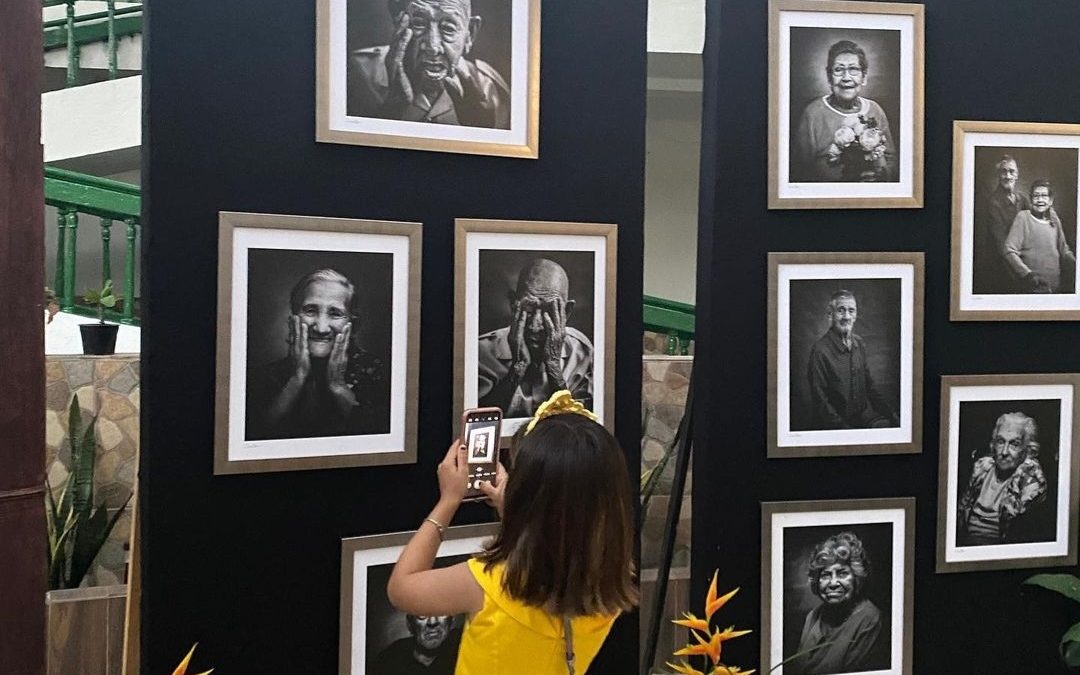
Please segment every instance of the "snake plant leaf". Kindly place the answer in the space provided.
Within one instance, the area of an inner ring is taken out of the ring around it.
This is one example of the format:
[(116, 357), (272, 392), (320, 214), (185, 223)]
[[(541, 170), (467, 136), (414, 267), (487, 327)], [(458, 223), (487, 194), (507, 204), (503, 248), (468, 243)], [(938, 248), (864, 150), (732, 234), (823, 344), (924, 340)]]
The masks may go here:
[(131, 499), (132, 495), (130, 492), (121, 507), (109, 518), (105, 504), (100, 505), (87, 520), (81, 522), (75, 534), (74, 544), (72, 552), (71, 571), (68, 582), (68, 587), (74, 588), (79, 586), (83, 578), (88, 571)]
[[(97, 446), (94, 434), (96, 418), (90, 418), (79, 442), (79, 450), (77, 456), (73, 454), (72, 463), (72, 472), (69, 480), (74, 480), (73, 509), (79, 519), (89, 518), (92, 505), (94, 486), (94, 475), (96, 462)], [(74, 442), (76, 437), (72, 436)]]
[(1080, 602), (1080, 578), (1070, 574), (1039, 574), (1026, 579), (1023, 583), (1029, 585), (1038, 586), (1058, 593), (1076, 602)]

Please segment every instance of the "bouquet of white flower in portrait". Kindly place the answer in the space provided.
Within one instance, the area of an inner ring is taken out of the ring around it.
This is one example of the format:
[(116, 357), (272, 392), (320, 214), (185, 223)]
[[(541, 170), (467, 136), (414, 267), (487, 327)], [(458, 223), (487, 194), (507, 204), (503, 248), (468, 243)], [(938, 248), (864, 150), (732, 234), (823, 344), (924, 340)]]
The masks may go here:
[(887, 167), (886, 156), (887, 140), (884, 132), (878, 125), (878, 120), (874, 116), (852, 115), (845, 118), (841, 127), (835, 132), (833, 141), (828, 150), (828, 161), (831, 166), (840, 166), (842, 170), (842, 179), (848, 181), (876, 181), (884, 176)]

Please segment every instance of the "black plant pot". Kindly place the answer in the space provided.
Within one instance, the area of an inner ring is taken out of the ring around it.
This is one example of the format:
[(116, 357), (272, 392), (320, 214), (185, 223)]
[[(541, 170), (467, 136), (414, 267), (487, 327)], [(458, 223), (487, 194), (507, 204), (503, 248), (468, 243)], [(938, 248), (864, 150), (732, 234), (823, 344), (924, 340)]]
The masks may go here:
[(79, 324), (83, 347), (83, 353), (87, 355), (107, 355), (115, 353), (115, 347), (119, 325), (113, 324), (91, 323), (87, 324)]

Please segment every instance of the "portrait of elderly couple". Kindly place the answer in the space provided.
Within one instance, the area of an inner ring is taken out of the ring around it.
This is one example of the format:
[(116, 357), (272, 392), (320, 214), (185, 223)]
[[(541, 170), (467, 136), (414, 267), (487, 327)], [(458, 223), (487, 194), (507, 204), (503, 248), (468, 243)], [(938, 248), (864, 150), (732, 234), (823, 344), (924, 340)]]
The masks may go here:
[(912, 582), (914, 498), (812, 502), (763, 503), (762, 633), (762, 662), (764, 670), (794, 655), (800, 655), (783, 666), (786, 675), (829, 675), (845, 673), (885, 673), (903, 675), (911, 673)]
[(1077, 475), (1078, 391), (1078, 375), (945, 376), (942, 385), (942, 445), (939, 497), (938, 572), (1076, 564)]
[(922, 115), (923, 7), (917, 4), (835, 3), (829, 6), (810, 0), (771, 0), (770, 5), (770, 208), (825, 208), (922, 207)]
[(555, 223), (459, 220), (457, 226), (456, 322), (459, 326), (455, 339), (457, 409), (494, 406), (503, 410), (502, 437), (512, 436), (555, 391), (566, 390), (609, 425), (613, 364), (615, 261), (616, 226), (590, 223)]
[(1074, 320), (1080, 317), (1080, 297), (1076, 285), (1077, 194), (1080, 181), (1080, 125), (974, 122), (955, 122), (954, 129), (955, 145), (959, 151), (954, 157), (953, 270), (952, 313), (953, 320)]
[(536, 157), (537, 136), (540, 0), (319, 0), (318, 139), (324, 141), (471, 153)]
[(769, 256), (770, 292), (769, 325), (770, 353), (769, 371), (770, 395), (769, 457), (799, 457), (829, 455), (912, 453), (920, 451), (922, 349), (923, 258), (921, 253), (774, 253)]
[[(402, 613), (391, 605), (386, 590), (394, 564), (412, 532), (347, 538), (342, 540), (341, 612), (339, 650), (339, 675), (453, 675), (466, 616), (415, 616)], [(481, 550), (482, 542), (495, 533), (489, 524), (447, 528), (434, 567), (446, 567), (459, 563)]]
[(219, 322), (216, 469), (218, 473), (288, 470), (415, 461), (415, 448), (420, 232), (419, 224), (256, 214), (221, 213), (220, 222)]

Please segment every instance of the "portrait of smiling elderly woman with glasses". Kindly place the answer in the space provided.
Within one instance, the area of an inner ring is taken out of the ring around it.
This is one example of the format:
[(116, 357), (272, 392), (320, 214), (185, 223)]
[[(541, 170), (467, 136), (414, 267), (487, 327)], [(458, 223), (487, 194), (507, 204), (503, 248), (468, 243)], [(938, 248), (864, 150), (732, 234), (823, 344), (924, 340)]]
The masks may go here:
[(897, 159), (895, 142), (885, 110), (876, 102), (861, 95), (870, 77), (870, 64), (864, 49), (851, 40), (840, 40), (830, 46), (825, 65), (825, 76), (830, 92), (813, 99), (803, 110), (792, 140), (793, 159), (790, 173), (792, 182), (852, 182), (865, 181), (892, 182), (897, 180)]
[(807, 614), (796, 653), (802, 654), (783, 670), (794, 675), (827, 675), (883, 669), (888, 667), (888, 654), (880, 649), (879, 640), (883, 632), (881, 610), (862, 593), (870, 574), (870, 559), (859, 537), (851, 532), (840, 532), (817, 544), (811, 553), (807, 566), (807, 579), (811, 593), (822, 602)]

